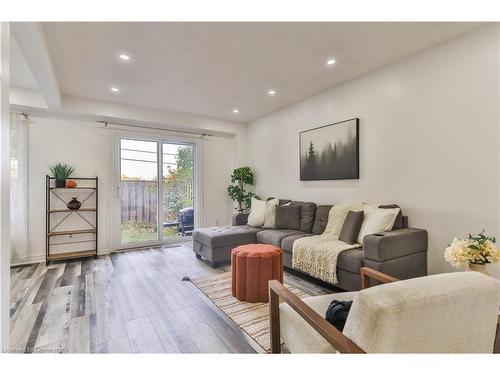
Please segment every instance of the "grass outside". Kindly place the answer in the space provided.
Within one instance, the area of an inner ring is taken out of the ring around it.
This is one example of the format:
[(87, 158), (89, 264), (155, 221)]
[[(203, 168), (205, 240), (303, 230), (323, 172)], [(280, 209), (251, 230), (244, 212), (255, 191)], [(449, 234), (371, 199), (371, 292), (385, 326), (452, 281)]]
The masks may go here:
[[(146, 223), (134, 221), (130, 221), (122, 225), (121, 230), (121, 243), (126, 244), (139, 242), (154, 241), (158, 241), (158, 236), (157, 229), (155, 225), (150, 225)], [(172, 238), (178, 236), (177, 229), (175, 228), (163, 228), (163, 238), (166, 239)]]

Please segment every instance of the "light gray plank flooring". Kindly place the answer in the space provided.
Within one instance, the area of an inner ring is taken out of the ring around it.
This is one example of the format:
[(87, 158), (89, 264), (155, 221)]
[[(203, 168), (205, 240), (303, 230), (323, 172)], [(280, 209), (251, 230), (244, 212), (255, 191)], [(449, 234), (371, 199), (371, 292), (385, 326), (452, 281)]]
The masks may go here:
[[(185, 275), (193, 279), (229, 271), (229, 266), (214, 269), (202, 260), (195, 259), (191, 243), (184, 243), (179, 246), (147, 249), (119, 253), (94, 259), (78, 260), (51, 264), (47, 268), (44, 263), (11, 269), (11, 348), (17, 352), (108, 353), (255, 353), (255, 344), (200, 291), (191, 282), (181, 281)], [(332, 291), (306, 281), (295, 275), (285, 273), (285, 281), (314, 295), (327, 293)]]

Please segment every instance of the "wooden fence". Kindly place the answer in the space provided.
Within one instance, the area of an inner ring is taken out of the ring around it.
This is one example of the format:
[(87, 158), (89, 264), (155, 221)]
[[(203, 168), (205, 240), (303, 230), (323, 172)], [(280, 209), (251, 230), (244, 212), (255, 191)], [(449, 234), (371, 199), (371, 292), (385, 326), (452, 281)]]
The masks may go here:
[[(157, 221), (157, 207), (158, 203), (157, 194), (157, 186), (155, 181), (149, 181), (130, 180), (126, 181), (121, 181), (121, 223), (124, 224), (131, 220), (150, 225), (156, 225)], [(165, 216), (174, 221), (179, 208), (167, 207), (165, 208), (171, 212)], [(192, 197), (193, 191), (192, 183), (188, 183), (182, 189), (184, 190), (183, 195)], [(165, 204), (168, 204), (165, 198)]]
[(157, 221), (157, 207), (158, 203), (157, 196), (157, 186), (156, 182), (150, 181), (121, 181), (121, 223), (123, 224), (131, 220), (146, 223), (150, 225), (156, 225)]

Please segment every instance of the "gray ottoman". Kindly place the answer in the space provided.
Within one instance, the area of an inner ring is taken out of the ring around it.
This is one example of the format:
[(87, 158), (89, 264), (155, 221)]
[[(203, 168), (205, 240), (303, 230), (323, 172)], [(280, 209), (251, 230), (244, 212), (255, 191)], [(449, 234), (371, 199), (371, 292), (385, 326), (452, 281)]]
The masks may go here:
[(198, 259), (202, 257), (209, 261), (213, 267), (217, 267), (222, 264), (229, 263), (231, 259), (231, 250), (235, 247), (246, 244), (256, 243), (256, 233), (263, 229), (256, 228), (246, 225), (237, 225), (239, 226), (212, 227), (197, 229), (193, 231), (193, 250)]

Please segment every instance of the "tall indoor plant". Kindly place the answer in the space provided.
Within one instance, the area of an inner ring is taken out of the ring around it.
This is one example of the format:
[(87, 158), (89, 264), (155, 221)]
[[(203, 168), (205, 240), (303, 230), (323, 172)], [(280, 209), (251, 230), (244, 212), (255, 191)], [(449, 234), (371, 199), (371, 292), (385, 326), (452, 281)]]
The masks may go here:
[(246, 212), (251, 206), (251, 197), (259, 198), (256, 194), (247, 190), (247, 185), (254, 186), (254, 175), (250, 167), (244, 166), (245, 167), (236, 168), (233, 172), (231, 176), (231, 185), (227, 187), (228, 194), (231, 198), (231, 199), (237, 203), (237, 211), (241, 213)]
[(75, 169), (73, 166), (67, 164), (57, 163), (50, 166), (49, 169), (51, 173), (56, 180), (56, 185), (54, 185), (58, 188), (62, 188), (65, 187), (65, 182), (67, 178), (71, 176)]
[(500, 249), (497, 248), (495, 244), (495, 237), (485, 235), (483, 230), (482, 232), (476, 235), (471, 235), (466, 239), (455, 238), (450, 245), (445, 251), (444, 256), (447, 261), (457, 268), (463, 268), (467, 267), (472, 270), (488, 274), (485, 265), (488, 263), (495, 263), (500, 261)]

